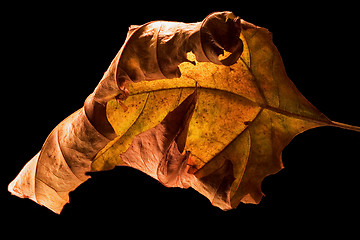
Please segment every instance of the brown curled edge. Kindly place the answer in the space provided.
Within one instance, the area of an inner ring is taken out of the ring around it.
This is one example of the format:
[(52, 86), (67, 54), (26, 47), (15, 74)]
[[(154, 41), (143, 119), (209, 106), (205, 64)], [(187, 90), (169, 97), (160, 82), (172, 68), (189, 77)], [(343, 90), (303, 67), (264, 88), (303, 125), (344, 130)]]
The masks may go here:
[[(65, 204), (69, 202), (69, 192), (73, 191), (90, 177), (86, 173), (91, 171), (91, 164), (96, 154), (110, 142), (116, 135), (106, 116), (106, 103), (115, 98), (120, 101), (128, 96), (127, 85), (132, 82), (146, 81), (175, 78), (181, 75), (178, 65), (183, 62), (189, 61), (186, 56), (191, 50), (195, 55), (198, 62), (211, 62), (215, 64), (232, 65), (237, 61), (241, 54), (243, 45), (239, 38), (241, 30), (240, 19), (230, 12), (215, 12), (206, 17), (202, 22), (192, 23), (157, 21), (150, 22), (140, 26), (131, 26), (124, 44), (111, 63), (95, 90), (86, 100), (83, 108), (72, 114), (53, 129), (41, 149), (24, 167), (18, 175), (9, 185), (8, 189), (12, 194), (22, 198), (28, 198), (50, 209), (56, 213), (60, 213)], [(158, 167), (148, 174), (155, 177), (166, 186), (193, 187), (212, 200), (214, 204), (224, 209), (229, 208), (227, 199), (226, 181), (232, 181), (232, 175), (222, 174), (232, 172), (231, 162), (225, 162), (215, 174), (214, 178), (197, 181), (194, 175), (185, 173), (184, 156), (179, 152), (173, 160), (166, 157), (168, 151), (177, 151), (181, 142), (179, 137), (186, 127), (186, 120), (192, 112), (196, 97), (194, 93), (176, 109), (167, 116), (159, 126), (173, 128), (171, 137), (164, 148), (162, 162), (157, 163)], [(131, 160), (131, 154), (127, 154), (135, 149), (129, 149), (121, 156), (129, 165), (142, 170), (142, 167), (136, 167), (137, 163)], [(218, 194), (214, 196), (210, 196), (205, 185), (216, 186)], [(181, 114), (184, 121), (173, 124), (174, 114)], [(225, 51), (232, 53), (226, 58), (221, 60), (217, 57)], [(133, 141), (141, 141), (140, 133)], [(180, 175), (185, 177), (179, 180)]]

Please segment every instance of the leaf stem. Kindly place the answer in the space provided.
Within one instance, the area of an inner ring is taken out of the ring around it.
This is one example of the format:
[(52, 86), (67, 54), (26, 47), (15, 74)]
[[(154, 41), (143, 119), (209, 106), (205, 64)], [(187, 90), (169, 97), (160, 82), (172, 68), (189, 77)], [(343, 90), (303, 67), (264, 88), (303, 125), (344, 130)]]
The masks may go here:
[(328, 125), (331, 126), (338, 127), (344, 129), (360, 132), (360, 127), (351, 125), (338, 122), (334, 121), (330, 121), (332, 122)]

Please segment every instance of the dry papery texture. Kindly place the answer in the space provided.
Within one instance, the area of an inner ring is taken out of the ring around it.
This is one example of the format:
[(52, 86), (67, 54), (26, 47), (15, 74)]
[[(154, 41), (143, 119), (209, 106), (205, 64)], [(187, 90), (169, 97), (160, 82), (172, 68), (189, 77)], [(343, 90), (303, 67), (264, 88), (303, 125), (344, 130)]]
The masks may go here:
[(190, 23), (155, 21), (139, 26), (131, 26), (125, 42), (94, 91), (86, 100), (84, 106), (60, 123), (49, 135), (39, 153), (29, 161), (9, 186), (9, 191), (18, 197), (29, 198), (59, 214), (69, 199), (68, 194), (89, 178), (86, 172), (109, 170), (117, 166), (128, 166), (138, 169), (156, 179), (168, 187), (193, 188), (210, 200), (213, 205), (225, 210), (235, 208), (240, 203), (259, 203), (262, 197), (261, 182), (267, 175), (275, 173), (282, 169), (281, 152), (294, 136), (306, 130), (321, 126), (333, 126), (360, 131), (357, 127), (331, 121), (306, 100), (287, 76), (280, 55), (273, 43), (269, 31), (240, 19), (230, 12), (215, 12), (206, 17), (202, 22)]

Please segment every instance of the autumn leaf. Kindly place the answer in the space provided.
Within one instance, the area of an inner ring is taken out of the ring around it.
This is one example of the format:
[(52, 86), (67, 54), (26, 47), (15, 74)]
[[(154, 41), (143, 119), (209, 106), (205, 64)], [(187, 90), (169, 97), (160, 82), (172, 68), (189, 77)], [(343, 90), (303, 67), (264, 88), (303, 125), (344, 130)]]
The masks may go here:
[(225, 210), (234, 208), (241, 203), (259, 203), (262, 197), (261, 182), (265, 177), (282, 169), (281, 153), (285, 146), (298, 134), (309, 129), (322, 126), (333, 126), (358, 131), (360, 128), (331, 121), (306, 100), (287, 76), (280, 55), (272, 42), (271, 34), (265, 29), (241, 20), (230, 12), (212, 13), (201, 22), (190, 24), (171, 22), (154, 22), (130, 28), (127, 39), (94, 92), (86, 101), (84, 107), (59, 124), (49, 136), (39, 154), (35, 156), (9, 186), (9, 190), (17, 196), (30, 198), (58, 213), (69, 200), (68, 193), (88, 179), (86, 172), (110, 170), (116, 166), (129, 166), (140, 170), (158, 180), (167, 187), (193, 188), (208, 198), (213, 205)]

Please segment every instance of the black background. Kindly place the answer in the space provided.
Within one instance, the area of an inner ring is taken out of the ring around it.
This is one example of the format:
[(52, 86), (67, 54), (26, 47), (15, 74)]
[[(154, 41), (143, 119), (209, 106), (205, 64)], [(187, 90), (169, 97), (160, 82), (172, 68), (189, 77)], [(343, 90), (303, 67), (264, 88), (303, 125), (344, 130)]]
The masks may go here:
[(237, 209), (225, 212), (213, 207), (207, 199), (193, 190), (174, 189), (166, 188), (150, 177), (133, 169), (123, 167), (107, 172), (91, 173), (92, 178), (70, 193), (71, 203), (66, 205), (61, 215), (57, 215), (29, 200), (20, 199), (7, 193), (7, 185), (18, 173), (26, 162), (38, 152), (50, 131), (61, 121), (82, 106), (85, 99), (93, 90), (124, 41), (129, 24), (141, 24), (155, 20), (167, 20), (189, 22), (200, 21), (212, 12), (228, 10), (250, 22), (269, 29), (273, 34), (273, 41), (281, 53), (288, 75), (307, 99), (332, 120), (360, 126), (359, 107), (359, 21), (356, 10), (359, 6), (342, 1), (323, 4), (301, 1), (254, 1), (184, 2), (170, 1), (166, 3), (157, 1), (103, 2), (99, 4), (94, 1), (83, 5), (63, 2), (40, 5), (21, 5), (13, 4), (2, 8), (3, 43), (2, 56), (1, 102), (2, 140), (0, 185), (1, 201), (1, 218), (6, 219), (5, 230), (9, 226), (17, 226), (16, 234), (27, 233), (23, 227), (36, 226), (28, 233), (46, 235), (43, 229), (59, 234), (71, 230), (73, 234), (116, 232), (119, 238), (126, 234), (145, 234), (149, 237), (162, 235), (170, 237), (191, 236), (194, 232), (231, 234), (235, 237), (249, 232), (257, 236), (263, 234), (269, 237), (283, 235), (292, 236), (320, 234), (356, 234), (359, 213), (358, 192), (359, 185), (358, 172), (360, 133), (328, 127), (313, 129), (297, 136), (283, 151), (284, 169), (277, 174), (266, 178), (261, 185), (265, 196), (259, 205), (240, 204)]

